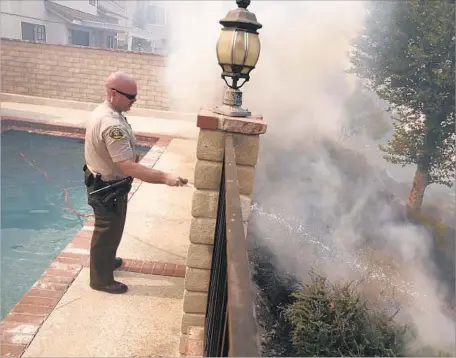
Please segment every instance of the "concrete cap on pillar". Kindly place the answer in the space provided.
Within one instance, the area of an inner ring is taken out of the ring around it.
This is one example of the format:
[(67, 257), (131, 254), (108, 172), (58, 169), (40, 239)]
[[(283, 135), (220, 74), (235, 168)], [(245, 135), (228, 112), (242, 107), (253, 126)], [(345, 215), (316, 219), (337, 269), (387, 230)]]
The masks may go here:
[(201, 109), (197, 116), (197, 127), (210, 130), (220, 130), (228, 132), (239, 133), (249, 135), (265, 134), (267, 129), (267, 124), (263, 121), (263, 117), (260, 115), (253, 115), (246, 117), (234, 117), (218, 114), (208, 109)]

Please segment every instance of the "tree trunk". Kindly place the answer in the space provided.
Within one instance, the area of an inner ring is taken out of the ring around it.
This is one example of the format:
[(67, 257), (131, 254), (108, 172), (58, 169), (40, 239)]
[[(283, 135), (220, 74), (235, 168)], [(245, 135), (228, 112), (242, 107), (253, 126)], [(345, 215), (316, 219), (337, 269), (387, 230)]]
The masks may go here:
[(407, 207), (415, 211), (420, 211), (422, 205), (426, 187), (429, 183), (429, 174), (428, 170), (419, 165), (418, 165), (413, 181), (411, 190), (410, 190), (407, 202)]
[(425, 133), (423, 145), (417, 165), (417, 169), (413, 181), (411, 190), (410, 190), (407, 202), (407, 208), (415, 212), (420, 212), (422, 205), (426, 187), (427, 187), (430, 181), (430, 175), (429, 175), (432, 159), (432, 154), (436, 147), (435, 141), (437, 136), (436, 133), (436, 122), (435, 118), (439, 118), (435, 114), (433, 115), (432, 111), (425, 112)]

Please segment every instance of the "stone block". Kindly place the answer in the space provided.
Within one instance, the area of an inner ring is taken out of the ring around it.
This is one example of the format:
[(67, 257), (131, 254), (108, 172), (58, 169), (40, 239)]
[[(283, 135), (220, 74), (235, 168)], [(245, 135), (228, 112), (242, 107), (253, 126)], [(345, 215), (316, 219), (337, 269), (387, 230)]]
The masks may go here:
[(217, 210), (219, 193), (218, 191), (200, 190), (195, 190), (193, 194), (192, 205), (192, 216), (198, 218), (209, 218), (216, 219), (217, 215)]
[(191, 221), (190, 230), (190, 243), (212, 245), (214, 241), (215, 229), (216, 223), (216, 219), (201, 218), (197, 218), (193, 217)]
[(236, 163), (242, 165), (246, 165), (255, 166), (257, 162), (259, 150), (259, 135), (242, 135), (234, 134), (233, 137), (233, 144), (235, 151)]
[(204, 327), (193, 326), (189, 326), (187, 332), (188, 339), (193, 340), (204, 340)]
[(188, 250), (187, 259), (187, 266), (193, 268), (210, 269), (212, 260), (213, 249), (213, 245), (200, 244), (190, 243)]
[(205, 314), (199, 314), (185, 313), (184, 311), (181, 323), (181, 333), (185, 335), (186, 335), (187, 331), (190, 326), (195, 326), (204, 327), (205, 321)]
[[(194, 185), (196, 189), (207, 190), (213, 190), (218, 191), (220, 187), (221, 179), (222, 163), (213, 161), (201, 160), (197, 160), (194, 177)], [(248, 165), (237, 165), (237, 170), (240, 194), (250, 195), (253, 192), (255, 176), (255, 167)]]
[(206, 314), (207, 299), (208, 295), (207, 293), (195, 292), (186, 290), (184, 291), (183, 306), (184, 313), (202, 314)]
[(239, 165), (237, 166), (238, 174), (239, 190), (240, 194), (246, 195), (250, 195), (253, 193), (255, 178), (255, 167), (253, 166), (249, 166)]
[(216, 130), (200, 130), (197, 145), (197, 159), (211, 161), (222, 162), (224, 153), (224, 132)]
[[(199, 190), (195, 190), (193, 194), (192, 207), (192, 216), (195, 218), (201, 218), (216, 219), (217, 217), (219, 191)], [(248, 221), (250, 215), (251, 209), (251, 200), (250, 196), (240, 195), (240, 199), (242, 215), (242, 221)]]
[(186, 272), (184, 286), (186, 290), (198, 292), (207, 292), (209, 287), (210, 275), (210, 270), (206, 269), (202, 269), (187, 267)]
[(221, 177), (222, 167), (222, 162), (218, 162), (203, 160), (197, 160), (195, 167), (194, 180), (194, 185), (196, 189), (217, 190), (220, 188)]
[[(208, 130), (202, 129), (199, 134), (197, 146), (197, 159), (203, 160), (220, 162), (223, 160), (224, 150), (224, 138), (225, 132), (217, 130)], [(259, 135), (255, 135), (233, 134), (233, 145), (235, 150), (236, 160), (236, 164), (254, 166), (257, 162), (259, 150)]]

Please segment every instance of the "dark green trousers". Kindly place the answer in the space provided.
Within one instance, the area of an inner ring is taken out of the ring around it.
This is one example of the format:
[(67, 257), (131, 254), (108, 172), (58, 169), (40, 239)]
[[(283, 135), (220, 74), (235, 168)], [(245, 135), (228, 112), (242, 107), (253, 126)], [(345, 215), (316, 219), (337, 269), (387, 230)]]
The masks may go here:
[[(91, 241), (90, 256), (90, 286), (105, 286), (114, 282), (114, 275), (115, 259), (118, 248), (120, 244), (124, 229), (127, 211), (128, 194), (125, 195), (118, 197), (113, 209), (107, 210), (97, 198), (88, 197), (88, 203), (93, 209), (95, 220), (94, 229)], [(93, 187), (87, 186), (88, 193), (93, 191)]]

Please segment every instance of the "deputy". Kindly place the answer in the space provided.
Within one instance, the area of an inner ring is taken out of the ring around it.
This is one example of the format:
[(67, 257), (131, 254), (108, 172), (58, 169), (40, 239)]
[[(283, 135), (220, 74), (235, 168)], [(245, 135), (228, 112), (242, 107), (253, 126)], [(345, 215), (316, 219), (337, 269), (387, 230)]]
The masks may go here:
[(126, 217), (128, 196), (133, 178), (150, 183), (159, 183), (171, 186), (182, 186), (187, 183), (187, 179), (168, 173), (146, 167), (138, 163), (138, 159), (135, 152), (135, 137), (131, 127), (122, 113), (127, 112), (136, 101), (137, 91), (137, 84), (133, 78), (121, 71), (110, 74), (106, 81), (106, 100), (95, 109), (86, 125), (85, 144), (85, 183), (88, 195), (88, 204), (93, 208), (95, 219), (95, 227), (92, 236), (90, 254), (90, 288), (110, 293), (124, 293), (129, 289), (126, 285), (115, 280), (113, 271), (122, 265), (122, 259), (115, 256), (123, 233)]

